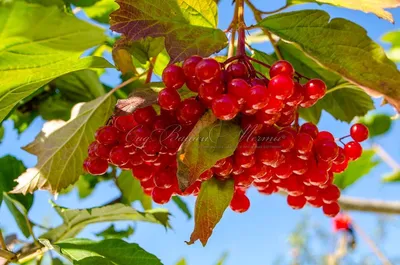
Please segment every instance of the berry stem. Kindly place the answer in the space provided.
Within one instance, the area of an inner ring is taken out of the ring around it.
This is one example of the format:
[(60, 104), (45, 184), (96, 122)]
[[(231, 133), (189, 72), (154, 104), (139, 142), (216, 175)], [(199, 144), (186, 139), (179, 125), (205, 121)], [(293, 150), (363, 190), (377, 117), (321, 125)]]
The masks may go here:
[(237, 55), (239, 56), (243, 56), (246, 54), (245, 49), (245, 30), (246, 26), (244, 20), (244, 0), (237, 0), (236, 3), (237, 18), (238, 22), (237, 24), (238, 26), (238, 42)]
[(264, 63), (263, 62), (251, 57), (247, 57), (248, 60), (253, 61), (267, 68), (271, 68), (271, 65)]
[(150, 83), (152, 76), (154, 68), (154, 66), (156, 62), (157, 58), (157, 56), (155, 56), (150, 60), (150, 64), (149, 69), (148, 69), (146, 78), (145, 83)]

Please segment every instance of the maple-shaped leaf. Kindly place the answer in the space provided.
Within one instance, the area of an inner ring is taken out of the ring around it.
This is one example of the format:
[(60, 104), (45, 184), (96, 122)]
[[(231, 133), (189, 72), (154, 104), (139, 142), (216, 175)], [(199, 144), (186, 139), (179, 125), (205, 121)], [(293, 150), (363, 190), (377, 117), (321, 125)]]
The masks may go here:
[(227, 39), (223, 31), (216, 28), (218, 23), (217, 4), (212, 0), (179, 0), (175, 1), (155, 0), (117, 0), (116, 2), (120, 5), (119, 9), (111, 14), (110, 19), (111, 29), (115, 31), (123, 34), (127, 41), (135, 41), (142, 40), (147, 37), (164, 37), (166, 49), (171, 58), (171, 62), (181, 61), (190, 56), (195, 54), (206, 57), (224, 48), (227, 44)]

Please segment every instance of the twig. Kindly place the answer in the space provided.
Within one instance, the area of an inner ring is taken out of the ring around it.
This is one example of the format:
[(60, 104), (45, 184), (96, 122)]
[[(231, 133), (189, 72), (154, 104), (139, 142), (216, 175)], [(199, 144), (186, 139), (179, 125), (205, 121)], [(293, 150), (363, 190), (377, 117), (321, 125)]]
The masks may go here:
[(150, 66), (147, 72), (147, 74), (145, 82), (146, 84), (149, 83), (150, 83), (152, 76), (154, 68), (155, 62), (156, 64), (157, 56), (154, 56), (150, 61)]
[(22, 264), (35, 258), (41, 255), (42, 255), (48, 251), (48, 248), (46, 247), (39, 247), (41, 248), (36, 248), (32, 249), (28, 252), (22, 253), (21, 254), (17, 256), (18, 262), (18, 263)]
[[(283, 58), (282, 54), (279, 49), (275, 40), (272, 36), (272, 35), (267, 29), (263, 28), (262, 29), (262, 30), (264, 33), (269, 39), (272, 45), (279, 60), (282, 60)], [(255, 7), (253, 3), (249, 0), (245, 0), (245, 1), (248, 6), (252, 11), (255, 19), (258, 23), (259, 22), (262, 20), (262, 16), (261, 15), (266, 13), (264, 13)]]
[(381, 146), (377, 144), (373, 144), (372, 147), (372, 148), (381, 159), (395, 171), (399, 171), (400, 170), (400, 166), (390, 155), (390, 154), (385, 151)]
[(375, 243), (363, 230), (363, 229), (353, 222), (352, 221), (352, 225), (356, 233), (368, 244), (371, 249), (381, 262), (382, 264), (387, 265), (392, 265), (392, 264), (389, 260), (378, 247)]
[(353, 211), (368, 212), (384, 214), (400, 214), (400, 201), (391, 201), (375, 200), (356, 198), (352, 197), (342, 196), (339, 200), (340, 205), (343, 210)]
[(120, 89), (124, 87), (137, 80), (146, 75), (147, 75), (147, 71), (139, 75), (135, 76), (132, 77), (125, 81), (119, 85), (115, 87), (111, 90), (110, 91), (109, 93), (111, 94)]
[(7, 250), (1, 249), (0, 250), (0, 257), (1, 257), (7, 260), (8, 261), (12, 261), (16, 258), (16, 254)]
[(27, 215), (25, 213), (24, 216), (29, 232), (32, 236), (33, 239), (36, 246), (40, 247), (41, 245), (35, 236), (33, 232), (32, 225), (32, 224), (29, 219)]
[(0, 231), (0, 245), (2, 249), (7, 250), (8, 250), (1, 230)]
[(244, 20), (244, 0), (236, 0), (236, 3), (237, 9), (235, 8), (237, 11), (238, 33), (238, 40), (237, 55), (239, 56), (243, 56), (246, 54), (245, 47), (245, 30), (246, 26)]
[(263, 11), (259, 10), (261, 14), (266, 14), (266, 15), (270, 14), (274, 14), (284, 10), (288, 8), (289, 6), (289, 4), (287, 4), (282, 7), (272, 11)]

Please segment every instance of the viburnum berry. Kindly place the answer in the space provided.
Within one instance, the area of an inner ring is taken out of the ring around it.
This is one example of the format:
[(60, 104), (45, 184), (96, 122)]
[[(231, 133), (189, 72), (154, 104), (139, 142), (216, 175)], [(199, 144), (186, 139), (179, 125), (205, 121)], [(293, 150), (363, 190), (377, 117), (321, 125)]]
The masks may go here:
[(265, 107), (268, 103), (269, 97), (267, 89), (265, 86), (257, 85), (252, 87), (251, 88), (245, 98), (246, 104), (247, 106), (252, 108), (255, 109), (261, 109)]
[(230, 120), (232, 119), (238, 114), (239, 110), (239, 106), (236, 98), (229, 94), (224, 94), (219, 96), (212, 101), (212, 110), (214, 114), (218, 119), (223, 120)]
[(285, 102), (287, 105), (295, 107), (299, 105), (304, 99), (304, 89), (302, 85), (300, 83), (296, 82), (295, 81), (294, 91), (292, 95), (288, 98), (287, 98)]
[(163, 82), (168, 88), (177, 89), (181, 88), (185, 83), (186, 79), (184, 71), (181, 67), (172, 64), (172, 65), (167, 66), (164, 70), (162, 74), (162, 78)]
[(149, 106), (135, 110), (134, 114), (134, 118), (138, 124), (142, 124), (151, 125), (151, 124), (154, 120), (156, 118), (157, 114), (153, 107), (152, 106)]
[(320, 131), (317, 135), (316, 139), (318, 140), (316, 141), (323, 140), (328, 140), (333, 142), (335, 141), (334, 137), (330, 132), (326, 131)]
[(204, 108), (200, 102), (193, 98), (189, 98), (182, 101), (177, 110), (177, 117), (180, 124), (185, 125), (191, 125), (196, 123), (204, 113)]
[(230, 208), (234, 211), (240, 213), (246, 212), (250, 207), (250, 201), (246, 195), (243, 191), (238, 191), (237, 189), (234, 194), (232, 199), (230, 203)]
[(164, 204), (170, 201), (173, 192), (172, 189), (167, 189), (156, 187), (153, 188), (151, 195), (153, 201), (159, 204)]
[(228, 84), (228, 94), (232, 95), (233, 96), (237, 99), (239, 104), (243, 104), (245, 100), (245, 99), (249, 94), (251, 88), (249, 84), (243, 79), (239, 79), (238, 78), (231, 80)]
[(224, 85), (220, 82), (214, 82), (210, 83), (202, 83), (199, 87), (199, 94), (200, 98), (205, 100), (209, 102), (211, 102), (218, 97), (224, 93)]
[(106, 173), (108, 168), (108, 164), (107, 160), (100, 158), (93, 157), (89, 157), (84, 161), (83, 166), (85, 170), (86, 171), (91, 174), (94, 175), (102, 175)]
[(252, 155), (256, 152), (257, 146), (257, 141), (255, 137), (249, 136), (251, 137), (246, 137), (243, 139), (241, 139), (236, 149), (237, 152), (244, 156), (248, 156)]
[(261, 110), (268, 114), (274, 114), (278, 113), (283, 109), (285, 105), (283, 101), (274, 97), (269, 97), (269, 99), (267, 105)]
[(252, 155), (246, 156), (238, 152), (234, 154), (234, 160), (236, 164), (241, 165), (242, 168), (248, 168), (252, 167), (255, 163), (255, 157)]
[[(108, 159), (111, 151), (112, 146), (108, 145), (104, 145), (99, 143), (97, 143), (94, 148), (94, 151), (95, 153), (99, 158)], [(89, 155), (90, 157), (90, 154)]]
[(339, 148), (335, 142), (328, 140), (319, 140), (321, 141), (317, 141), (316, 144), (315, 149), (319, 158), (325, 161), (333, 161), (338, 156), (339, 152)]
[(170, 89), (166, 88), (161, 91), (158, 96), (158, 103), (161, 108), (167, 110), (175, 110), (179, 105), (181, 101), (181, 99), (179, 93), (174, 89)]
[(311, 152), (311, 151), (313, 147), (313, 141), (314, 143), (312, 136), (306, 133), (300, 133), (296, 136), (295, 141), (295, 147), (294, 147), (297, 151), (297, 152), (301, 154), (305, 154)]
[(202, 81), (205, 82), (209, 83), (213, 81), (216, 81), (221, 79), (221, 74), (222, 72), (220, 63), (216, 61), (217, 60), (210, 58), (206, 58), (208, 59), (204, 59), (197, 64), (195, 68), (195, 73), (197, 78)]
[(295, 86), (294, 82), (290, 76), (284, 75), (280, 74), (282, 75), (277, 75), (272, 78), (271, 79), (268, 86), (268, 90), (272, 96), (277, 98), (278, 99), (285, 100), (289, 98), (289, 97), (293, 95)]
[(289, 62), (284, 60), (280, 60), (272, 65), (269, 72), (271, 78), (273, 78), (275, 76), (282, 74), (282, 75), (286, 75), (293, 78), (295, 71), (293, 67)]
[[(88, 157), (97, 157), (98, 155), (96, 153), (96, 147), (97, 149), (98, 142), (93, 142), (89, 145), (88, 150)], [(106, 160), (108, 158), (107, 156)]]
[(195, 70), (198, 63), (203, 60), (202, 57), (195, 55), (194, 55), (185, 60), (182, 67), (185, 75), (186, 75), (187, 78), (191, 78), (195, 77), (196, 73)]
[(231, 63), (227, 68), (227, 71), (231, 78), (242, 78), (247, 79), (249, 75), (248, 69), (247, 69), (246, 65), (241, 62), (233, 62), (235, 63)]
[(304, 133), (308, 134), (314, 139), (316, 139), (318, 135), (318, 131), (319, 133), (317, 126), (315, 124), (308, 122), (300, 126), (300, 130), (299, 131), (300, 133)]
[(287, 202), (289, 206), (293, 209), (298, 210), (296, 209), (301, 209), (305, 206), (306, 202), (306, 198), (305, 200), (304, 196), (296, 196), (288, 195), (287, 198)]
[(320, 99), (325, 95), (326, 91), (327, 90), (326, 85), (322, 80), (318, 79), (311, 79), (304, 85), (305, 93), (309, 99)]
[(337, 202), (333, 202), (328, 204), (324, 203), (322, 207), (323, 209), (324, 214), (329, 217), (335, 217), (340, 211), (340, 207), (338, 203)]
[(111, 126), (106, 126), (99, 128), (96, 132), (95, 137), (98, 142), (102, 144), (109, 145), (110, 145), (114, 144), (118, 142), (119, 133), (117, 129), (115, 127)]
[(115, 147), (111, 149), (109, 157), (111, 163), (118, 166), (122, 166), (126, 164), (127, 164), (130, 159), (130, 155), (128, 151), (122, 146), (115, 146)]
[(199, 87), (202, 82), (201, 81), (196, 78), (198, 77), (190, 77), (186, 80), (186, 84), (189, 89), (194, 92), (198, 92)]
[(131, 115), (118, 116), (114, 118), (113, 122), (113, 126), (117, 128), (119, 130), (124, 132), (129, 131), (138, 125), (133, 116), (133, 115), (129, 114)]
[(346, 157), (351, 160), (357, 160), (362, 154), (362, 147), (358, 142), (352, 141), (345, 145), (344, 150)]
[(329, 186), (322, 190), (321, 195), (322, 193), (322, 198), (324, 203), (331, 203), (337, 201), (340, 197), (341, 192), (340, 191), (338, 187), (334, 185), (329, 185)]
[(356, 123), (358, 124), (354, 124), (350, 129), (350, 134), (353, 139), (358, 142), (362, 142), (368, 139), (369, 132), (367, 127), (364, 125), (360, 123)]

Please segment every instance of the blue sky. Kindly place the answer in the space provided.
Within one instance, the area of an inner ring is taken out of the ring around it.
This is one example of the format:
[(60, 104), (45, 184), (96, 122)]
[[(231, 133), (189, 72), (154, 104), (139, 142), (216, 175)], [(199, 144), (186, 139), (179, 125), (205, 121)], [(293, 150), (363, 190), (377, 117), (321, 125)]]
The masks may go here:
[[(205, 249), (198, 243), (189, 247), (183, 242), (189, 239), (193, 226), (193, 220), (189, 220), (171, 203), (167, 205), (173, 215), (171, 222), (174, 230), (165, 231), (162, 226), (140, 223), (136, 225), (136, 233), (128, 240), (138, 243), (148, 251), (157, 255), (165, 265), (171, 265), (184, 256), (190, 265), (213, 265), (224, 252), (229, 252), (226, 265), (240, 265), (244, 264), (255, 265), (270, 264), (279, 256), (289, 255), (288, 235), (306, 213), (310, 218), (310, 222), (316, 222), (330, 231), (331, 221), (322, 215), (320, 208), (316, 210), (310, 208), (300, 211), (293, 211), (286, 204), (286, 199), (278, 195), (268, 197), (260, 195), (254, 190), (250, 190), (251, 209), (243, 214), (236, 214), (228, 209), (214, 232)], [(347, 190), (344, 194), (353, 196), (391, 200), (400, 199), (399, 184), (382, 184), (380, 180), (384, 173), (390, 172), (390, 168), (382, 163), (368, 175)], [(353, 21), (367, 29), (369, 36), (380, 43), (380, 38), (385, 32), (398, 29), (398, 26), (377, 18), (370, 14), (322, 5), (309, 4), (292, 8), (288, 10), (307, 9), (324, 9), (333, 17), (342, 17)], [(5, 123), (5, 137), (0, 145), (0, 156), (11, 154), (22, 160), (27, 167), (35, 166), (36, 158), (19, 148), (32, 141), (41, 128), (43, 121), (37, 118), (31, 126), (19, 138), (10, 121)], [(59, 197), (55, 203), (70, 208), (82, 208), (98, 206), (118, 196), (119, 192), (111, 182), (103, 182), (98, 187), (89, 199), (79, 200), (76, 191), (68, 195)], [(62, 222), (48, 203), (52, 198), (47, 192), (39, 191), (35, 193), (35, 203), (28, 216), (37, 223), (43, 223), (54, 226)], [(388, 135), (375, 141), (380, 144), (398, 161), (400, 161), (400, 125), (397, 121)], [(395, 256), (398, 249), (400, 234), (400, 225), (395, 226), (399, 219), (396, 216), (388, 226), (389, 232), (386, 241), (379, 246), (389, 256)], [(331, 116), (324, 114), (319, 125), (320, 129), (332, 131), (336, 137), (348, 134), (349, 127), (347, 124), (335, 121)], [(353, 219), (369, 234), (373, 236), (377, 228), (376, 216), (372, 214), (352, 213)], [(18, 229), (8, 210), (3, 206), (0, 213), (0, 225), (8, 233), (15, 233)], [(220, 27), (225, 29), (230, 22), (233, 10), (230, 0), (223, 0), (220, 6)], [(255, 0), (254, 2), (261, 10), (273, 10), (285, 4), (282, 0), (269, 1)], [(106, 225), (92, 225), (84, 230), (80, 236), (96, 239), (92, 234), (103, 229)], [(351, 256), (356, 261), (362, 255), (371, 252), (364, 242), (360, 241), (357, 250)], [(313, 243), (314, 252), (318, 253), (323, 250), (333, 250), (336, 243), (334, 239), (321, 246)], [(119, 82), (116, 71), (111, 71), (102, 80), (113, 86)], [(379, 107), (379, 101), (376, 101), (378, 112), (394, 114), (390, 106)], [(273, 51), (268, 42), (254, 46), (265, 51)], [(247, 9), (246, 21), (248, 25), (255, 23)], [(393, 10), (394, 18), (400, 22), (400, 9)], [(194, 198), (185, 198), (193, 210)], [(124, 227), (128, 224), (122, 221), (117, 227)], [(363, 145), (368, 148), (370, 142)]]

